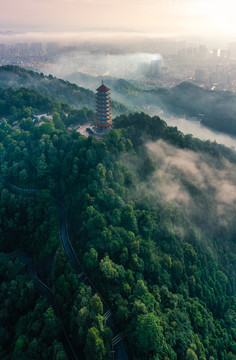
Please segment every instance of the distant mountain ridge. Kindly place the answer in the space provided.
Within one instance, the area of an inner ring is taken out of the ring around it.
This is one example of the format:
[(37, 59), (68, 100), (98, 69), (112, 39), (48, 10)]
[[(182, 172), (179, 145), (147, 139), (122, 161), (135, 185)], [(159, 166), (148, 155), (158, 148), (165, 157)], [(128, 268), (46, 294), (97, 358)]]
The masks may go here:
[(44, 95), (55, 97), (61, 101), (67, 101), (70, 95), (70, 104), (77, 106), (86, 106), (95, 107), (95, 96), (93, 92), (63, 80), (55, 78), (52, 75), (46, 76), (42, 73), (39, 73), (16, 66), (9, 65), (0, 67), (0, 87), (7, 87), (11, 86), (12, 88), (16, 89), (20, 87), (27, 87), (32, 89)]
[[(0, 87), (11, 87), (14, 89), (18, 89), (22, 87), (30, 88), (43, 95), (51, 97), (61, 102), (65, 102), (78, 109), (81, 109), (85, 107), (94, 110), (96, 102), (95, 93), (90, 90), (83, 88), (64, 80), (55, 77), (51, 75), (46, 76), (42, 73), (35, 72), (18, 66), (7, 65), (0, 67)], [(123, 105), (116, 102), (112, 101), (111, 105), (114, 116), (123, 113), (127, 113), (128, 109)]]
[[(231, 92), (215, 91), (204, 89), (189, 82), (184, 82), (172, 88), (162, 88), (157, 87), (152, 89), (148, 89), (136, 82), (108, 77), (104, 77), (105, 82), (110, 88), (115, 99), (139, 111), (149, 112), (148, 107), (158, 107), (168, 113), (179, 116), (197, 117), (201, 119), (202, 123), (210, 128), (227, 133), (236, 135), (236, 94)], [(86, 84), (91, 88), (100, 77), (94, 77), (86, 74), (78, 73), (74, 73), (66, 77), (68, 81), (73, 81), (80, 85)]]
[[(202, 123), (212, 129), (227, 133), (231, 135), (236, 135), (236, 94), (230, 92), (206, 90), (188, 82), (184, 82), (172, 88), (162, 88), (146, 89), (140, 84), (122, 79), (118, 79), (110, 77), (104, 77), (105, 83), (111, 90), (111, 99), (112, 115), (128, 114), (131, 110), (142, 111), (151, 113), (150, 108), (158, 108), (174, 115), (191, 117), (200, 119)], [(59, 79), (51, 75), (46, 76), (42, 73), (33, 72), (17, 66), (9, 65), (0, 67), (0, 87), (10, 87), (17, 89), (24, 87), (32, 89), (45, 96), (48, 96), (61, 102), (65, 102), (78, 109), (86, 108), (95, 110), (96, 98), (94, 92), (88, 89), (90, 87), (96, 89), (102, 78), (80, 73), (74, 73), (68, 76), (66, 80)], [(76, 82), (82, 85), (87, 87), (85, 88), (77, 85), (68, 81)]]

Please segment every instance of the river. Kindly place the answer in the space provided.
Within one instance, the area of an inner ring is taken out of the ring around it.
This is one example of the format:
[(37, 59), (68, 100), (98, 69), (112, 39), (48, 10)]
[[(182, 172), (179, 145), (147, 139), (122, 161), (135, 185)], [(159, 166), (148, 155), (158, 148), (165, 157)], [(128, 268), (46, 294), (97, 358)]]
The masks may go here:
[(193, 136), (198, 138), (202, 140), (208, 140), (215, 141), (220, 144), (222, 144), (235, 150), (236, 148), (236, 137), (212, 130), (207, 127), (203, 125), (198, 121), (191, 119), (187, 119), (183, 117), (168, 117), (162, 116), (163, 120), (165, 120), (169, 126), (177, 126), (179, 130), (183, 132), (185, 134), (192, 134)]
[(169, 126), (177, 126), (178, 129), (185, 134), (191, 134), (196, 137), (202, 140), (206, 140), (215, 141), (220, 144), (224, 145), (235, 150), (236, 150), (236, 136), (231, 136), (227, 134), (213, 130), (205, 126), (199, 121), (192, 118), (171, 116), (164, 112), (153, 108), (152, 110), (150, 107), (148, 113), (151, 115), (158, 115), (162, 119), (166, 121)]

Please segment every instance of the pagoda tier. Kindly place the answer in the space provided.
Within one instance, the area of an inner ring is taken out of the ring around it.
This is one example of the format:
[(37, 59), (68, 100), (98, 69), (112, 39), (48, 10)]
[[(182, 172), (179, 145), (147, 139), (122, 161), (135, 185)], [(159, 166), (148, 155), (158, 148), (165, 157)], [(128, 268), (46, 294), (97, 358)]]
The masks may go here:
[(103, 112), (104, 113), (101, 113), (95, 117), (98, 118), (102, 118), (100, 119), (110, 118), (111, 117), (111, 113), (107, 113)]
[(106, 101), (105, 103), (105, 101), (101, 103), (99, 102), (97, 102), (97, 108), (106, 108), (110, 107), (110, 101)]
[(104, 100), (109, 100), (110, 98), (109, 94), (105, 95), (101, 94), (103, 95), (100, 94), (97, 94), (96, 97), (97, 99)]
[(109, 97), (110, 93), (111, 92), (98, 92), (96, 95), (97, 98), (104, 98)]
[(111, 113), (107, 113), (103, 112), (105, 113), (100, 113), (100, 114), (96, 116), (96, 118), (105, 119), (106, 118), (110, 118), (111, 117)]
[(101, 104), (107, 105), (105, 104), (110, 104), (110, 98), (106, 99), (101, 99), (97, 98), (96, 101), (100, 103), (98, 104), (100, 104), (103, 105)]
[(96, 108), (97, 112), (102, 113), (110, 113), (111, 112), (110, 108), (106, 108), (98, 107)]
[(96, 119), (94, 124), (97, 128), (98, 130), (102, 130), (106, 128), (110, 128), (112, 125), (111, 113), (110, 104), (110, 96), (109, 88), (105, 86), (102, 81), (102, 85), (97, 89), (96, 102)]
[(107, 119), (111, 119), (111, 114), (109, 113), (102, 113), (104, 114), (100, 114), (98, 115), (97, 113), (96, 119), (98, 120), (99, 119), (103, 121), (105, 121)]
[(110, 102), (109, 101), (101, 103), (97, 101), (96, 107), (99, 108), (110, 108)]

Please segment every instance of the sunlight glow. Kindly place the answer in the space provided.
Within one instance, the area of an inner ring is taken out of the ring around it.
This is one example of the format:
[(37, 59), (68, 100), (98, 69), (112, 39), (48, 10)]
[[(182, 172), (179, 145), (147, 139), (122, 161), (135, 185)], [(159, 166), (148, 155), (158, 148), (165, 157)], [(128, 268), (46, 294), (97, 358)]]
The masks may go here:
[[(232, 37), (236, 36), (236, 28), (235, 24), (236, 10), (236, 0), (109, 0), (52, 0), (48, 1), (44, 0), (21, 0), (20, 3), (15, 0), (8, 0), (3, 3), (0, 14), (0, 22), (2, 29), (11, 30), (15, 28), (30, 31), (37, 29), (40, 31), (81, 31), (93, 30), (97, 31), (107, 29), (110, 31), (122, 29), (122, 35), (124, 30), (138, 32), (166, 34), (184, 35), (226, 37)], [(33, 16), (37, 13), (37, 17)], [(53, 19), (51, 14), (54, 14)]]
[(219, 0), (201, 0), (199, 1), (194, 1), (194, 3), (189, 4), (189, 9), (191, 14), (199, 17), (207, 26), (207, 28), (214, 30), (218, 32), (220, 31), (225, 34), (232, 34), (230, 35), (236, 34), (235, 18), (236, 10), (236, 4), (235, 0), (223, 0), (225, 1)]

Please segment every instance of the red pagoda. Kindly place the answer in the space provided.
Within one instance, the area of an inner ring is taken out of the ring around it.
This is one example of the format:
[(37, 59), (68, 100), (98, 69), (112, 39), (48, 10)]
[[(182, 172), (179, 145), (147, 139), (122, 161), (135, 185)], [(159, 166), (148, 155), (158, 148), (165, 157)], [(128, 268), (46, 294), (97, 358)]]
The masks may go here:
[(95, 124), (94, 124), (98, 131), (104, 131), (111, 128), (112, 124), (111, 114), (110, 103), (110, 95), (109, 91), (110, 89), (104, 85), (103, 81), (102, 80), (102, 85), (97, 89), (96, 102), (96, 117)]

